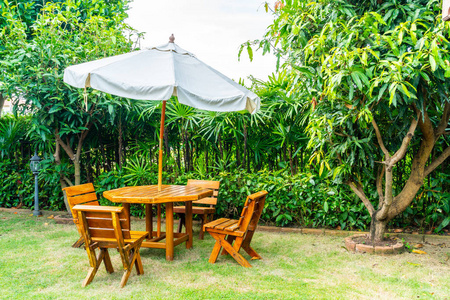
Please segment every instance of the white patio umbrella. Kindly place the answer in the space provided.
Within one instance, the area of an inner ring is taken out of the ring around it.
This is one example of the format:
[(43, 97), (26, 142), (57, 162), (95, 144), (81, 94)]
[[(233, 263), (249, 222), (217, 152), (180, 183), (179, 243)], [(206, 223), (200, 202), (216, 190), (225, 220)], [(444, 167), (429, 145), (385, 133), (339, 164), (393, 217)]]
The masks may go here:
[(90, 87), (111, 94), (122, 97), (141, 100), (163, 100), (161, 119), (159, 149), (159, 165), (158, 188), (161, 189), (162, 181), (162, 147), (166, 102), (172, 96), (177, 96), (179, 102), (186, 105), (203, 110), (227, 112), (247, 110), (252, 114), (259, 110), (260, 100), (255, 94), (199, 60), (191, 53), (181, 48), (174, 43), (174, 38), (172, 34), (167, 44), (160, 46), (106, 58), (94, 61), (71, 66), (64, 70), (64, 82), (75, 87), (82, 88)]

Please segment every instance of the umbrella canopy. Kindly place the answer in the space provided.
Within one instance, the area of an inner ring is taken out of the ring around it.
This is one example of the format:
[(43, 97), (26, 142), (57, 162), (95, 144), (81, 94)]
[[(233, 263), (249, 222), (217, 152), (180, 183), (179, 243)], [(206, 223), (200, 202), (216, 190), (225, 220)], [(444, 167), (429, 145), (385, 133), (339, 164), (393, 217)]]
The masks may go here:
[(172, 96), (177, 96), (180, 103), (199, 109), (225, 112), (247, 110), (251, 113), (255, 113), (259, 109), (260, 100), (255, 94), (199, 60), (191, 53), (181, 48), (172, 41), (164, 45), (89, 62), (71, 66), (65, 69), (64, 76), (64, 81), (70, 85), (80, 88), (90, 87), (108, 93), (122, 97), (141, 100), (168, 100)]
[(71, 66), (64, 70), (64, 82), (75, 87), (82, 88), (90, 87), (111, 94), (122, 97), (141, 100), (163, 100), (159, 147), (159, 167), (158, 186), (161, 191), (162, 179), (162, 146), (166, 101), (173, 96), (177, 96), (179, 102), (192, 107), (204, 110), (226, 112), (246, 110), (253, 114), (260, 109), (260, 100), (255, 94), (199, 60), (191, 53), (183, 49), (174, 43), (174, 38), (172, 34), (167, 44), (160, 46), (106, 58), (94, 61)]

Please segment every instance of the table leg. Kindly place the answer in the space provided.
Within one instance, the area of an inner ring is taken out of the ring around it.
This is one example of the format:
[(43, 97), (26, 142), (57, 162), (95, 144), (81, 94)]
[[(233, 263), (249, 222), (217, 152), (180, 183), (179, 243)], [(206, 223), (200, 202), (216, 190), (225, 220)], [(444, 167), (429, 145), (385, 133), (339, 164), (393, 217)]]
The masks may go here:
[(174, 243), (173, 222), (174, 220), (173, 215), (173, 204), (174, 203), (170, 202), (166, 204), (166, 260), (171, 261), (173, 260), (174, 252)]
[(190, 201), (186, 201), (185, 204), (185, 224), (186, 232), (189, 236), (189, 238), (186, 242), (186, 248), (188, 249), (192, 248), (193, 244), (193, 223), (192, 206), (192, 202)]
[(152, 208), (152, 204), (145, 204), (146, 225), (146, 231), (149, 232), (149, 239), (152, 239), (153, 237), (153, 231)]
[(127, 216), (129, 221), (131, 220), (130, 207), (130, 203), (122, 203), (122, 205), (127, 214)]
[(161, 235), (161, 204), (157, 204), (157, 237), (160, 237)]

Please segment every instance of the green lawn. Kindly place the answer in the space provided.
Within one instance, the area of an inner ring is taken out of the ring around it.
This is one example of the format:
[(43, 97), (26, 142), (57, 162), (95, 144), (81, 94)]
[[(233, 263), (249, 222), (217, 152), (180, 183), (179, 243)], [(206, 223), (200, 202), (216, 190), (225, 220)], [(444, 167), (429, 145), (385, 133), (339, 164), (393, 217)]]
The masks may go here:
[[(193, 249), (188, 250), (182, 245), (175, 248), (175, 260), (167, 263), (163, 250), (142, 249), (141, 253), (145, 274), (138, 277), (134, 270), (125, 288), (118, 288), (122, 274), (120, 258), (116, 250), (109, 250), (116, 273), (107, 274), (103, 265), (91, 284), (85, 288), (80, 287), (89, 267), (85, 249), (76, 249), (69, 247), (79, 237), (74, 225), (59, 225), (44, 217), (37, 219), (26, 214), (13, 214), (0, 211), (0, 299), (120, 299), (124, 298), (141, 299), (275, 299), (397, 299), (450, 299), (450, 239), (442, 239), (446, 244), (439, 243), (425, 244), (423, 250), (428, 253), (423, 255), (408, 253), (395, 256), (379, 256), (349, 253), (343, 247), (343, 237), (305, 235), (290, 233), (274, 233), (259, 231), (254, 235), (253, 246), (264, 259), (259, 261), (251, 261), (253, 268), (242, 268), (232, 258), (220, 256), (216, 264), (207, 263), (214, 241), (209, 235), (202, 242), (195, 236)], [(144, 222), (133, 220), (132, 225), (136, 229), (142, 229)]]

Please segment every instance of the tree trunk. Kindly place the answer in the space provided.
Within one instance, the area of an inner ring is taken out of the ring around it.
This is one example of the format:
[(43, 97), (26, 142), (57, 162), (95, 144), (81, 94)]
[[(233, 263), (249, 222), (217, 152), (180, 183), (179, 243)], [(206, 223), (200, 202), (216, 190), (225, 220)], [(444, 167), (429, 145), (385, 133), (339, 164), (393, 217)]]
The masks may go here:
[(103, 141), (100, 134), (98, 138), (99, 145), (102, 158), (103, 158), (103, 162), (102, 164), (104, 173), (106, 170), (106, 163), (107, 159), (106, 158), (105, 147), (103, 143)]
[(222, 161), (224, 157), (223, 154), (223, 144), (222, 142), (220, 132), (218, 138), (218, 143), (220, 154), (220, 158)]
[(292, 156), (292, 147), (288, 145), (287, 146), (288, 148), (289, 159), (291, 174), (293, 177), (294, 173), (294, 168)]
[(177, 143), (177, 161), (178, 169), (181, 170), (181, 147), (180, 143)]
[(167, 125), (164, 129), (164, 135), (163, 140), (164, 138), (165, 152), (167, 157), (170, 157), (170, 149), (168, 139), (169, 141), (169, 135), (168, 128)]
[(86, 154), (86, 162), (85, 166), (87, 178), (88, 183), (89, 182), (93, 182), (93, 178), (92, 173), (93, 175), (93, 170), (91, 162), (91, 154), (89, 150)]
[(188, 161), (189, 159), (188, 150), (189, 152), (188, 145), (187, 136), (185, 132), (182, 133), (182, 134), (184, 146), (184, 152), (183, 150), (185, 167), (185, 172), (188, 172), (189, 165)]
[(208, 151), (209, 153), (208, 148), (208, 142), (205, 142), (205, 169), (207, 174), (209, 170), (209, 162)]
[(4, 98), (2, 93), (0, 93), (0, 118), (1, 116), (5, 100), (5, 98)]
[[(54, 152), (55, 163), (56, 165), (60, 165), (61, 164), (60, 157), (60, 145), (57, 140), (55, 144), (55, 154)], [(63, 198), (66, 210), (70, 215), (71, 213), (70, 207), (65, 193), (66, 192), (63, 192)], [(61, 189), (62, 189), (68, 186), (66, 181), (64, 179), (62, 174), (60, 173), (59, 179), (61, 187)]]
[(247, 149), (247, 138), (248, 134), (247, 131), (247, 127), (245, 123), (244, 126), (244, 141), (243, 158), (243, 162), (242, 164), (244, 169), (246, 166), (247, 158), (246, 160), (248, 150)]
[(118, 136), (118, 163), (119, 169), (122, 169), (123, 155), (123, 137), (122, 122), (120, 118), (119, 117)]
[(75, 185), (80, 185), (81, 183), (81, 166), (79, 161), (77, 160), (75, 160), (73, 161), (74, 165), (74, 169)]
[(239, 143), (237, 135), (235, 139), (236, 141), (236, 154), (237, 168), (241, 167), (240, 166), (240, 154)]
[(375, 243), (383, 241), (385, 233), (386, 233), (386, 229), (388, 222), (386, 221), (378, 221), (374, 214), (371, 221), (370, 232), (370, 236), (372, 240), (372, 242), (376, 242)]

